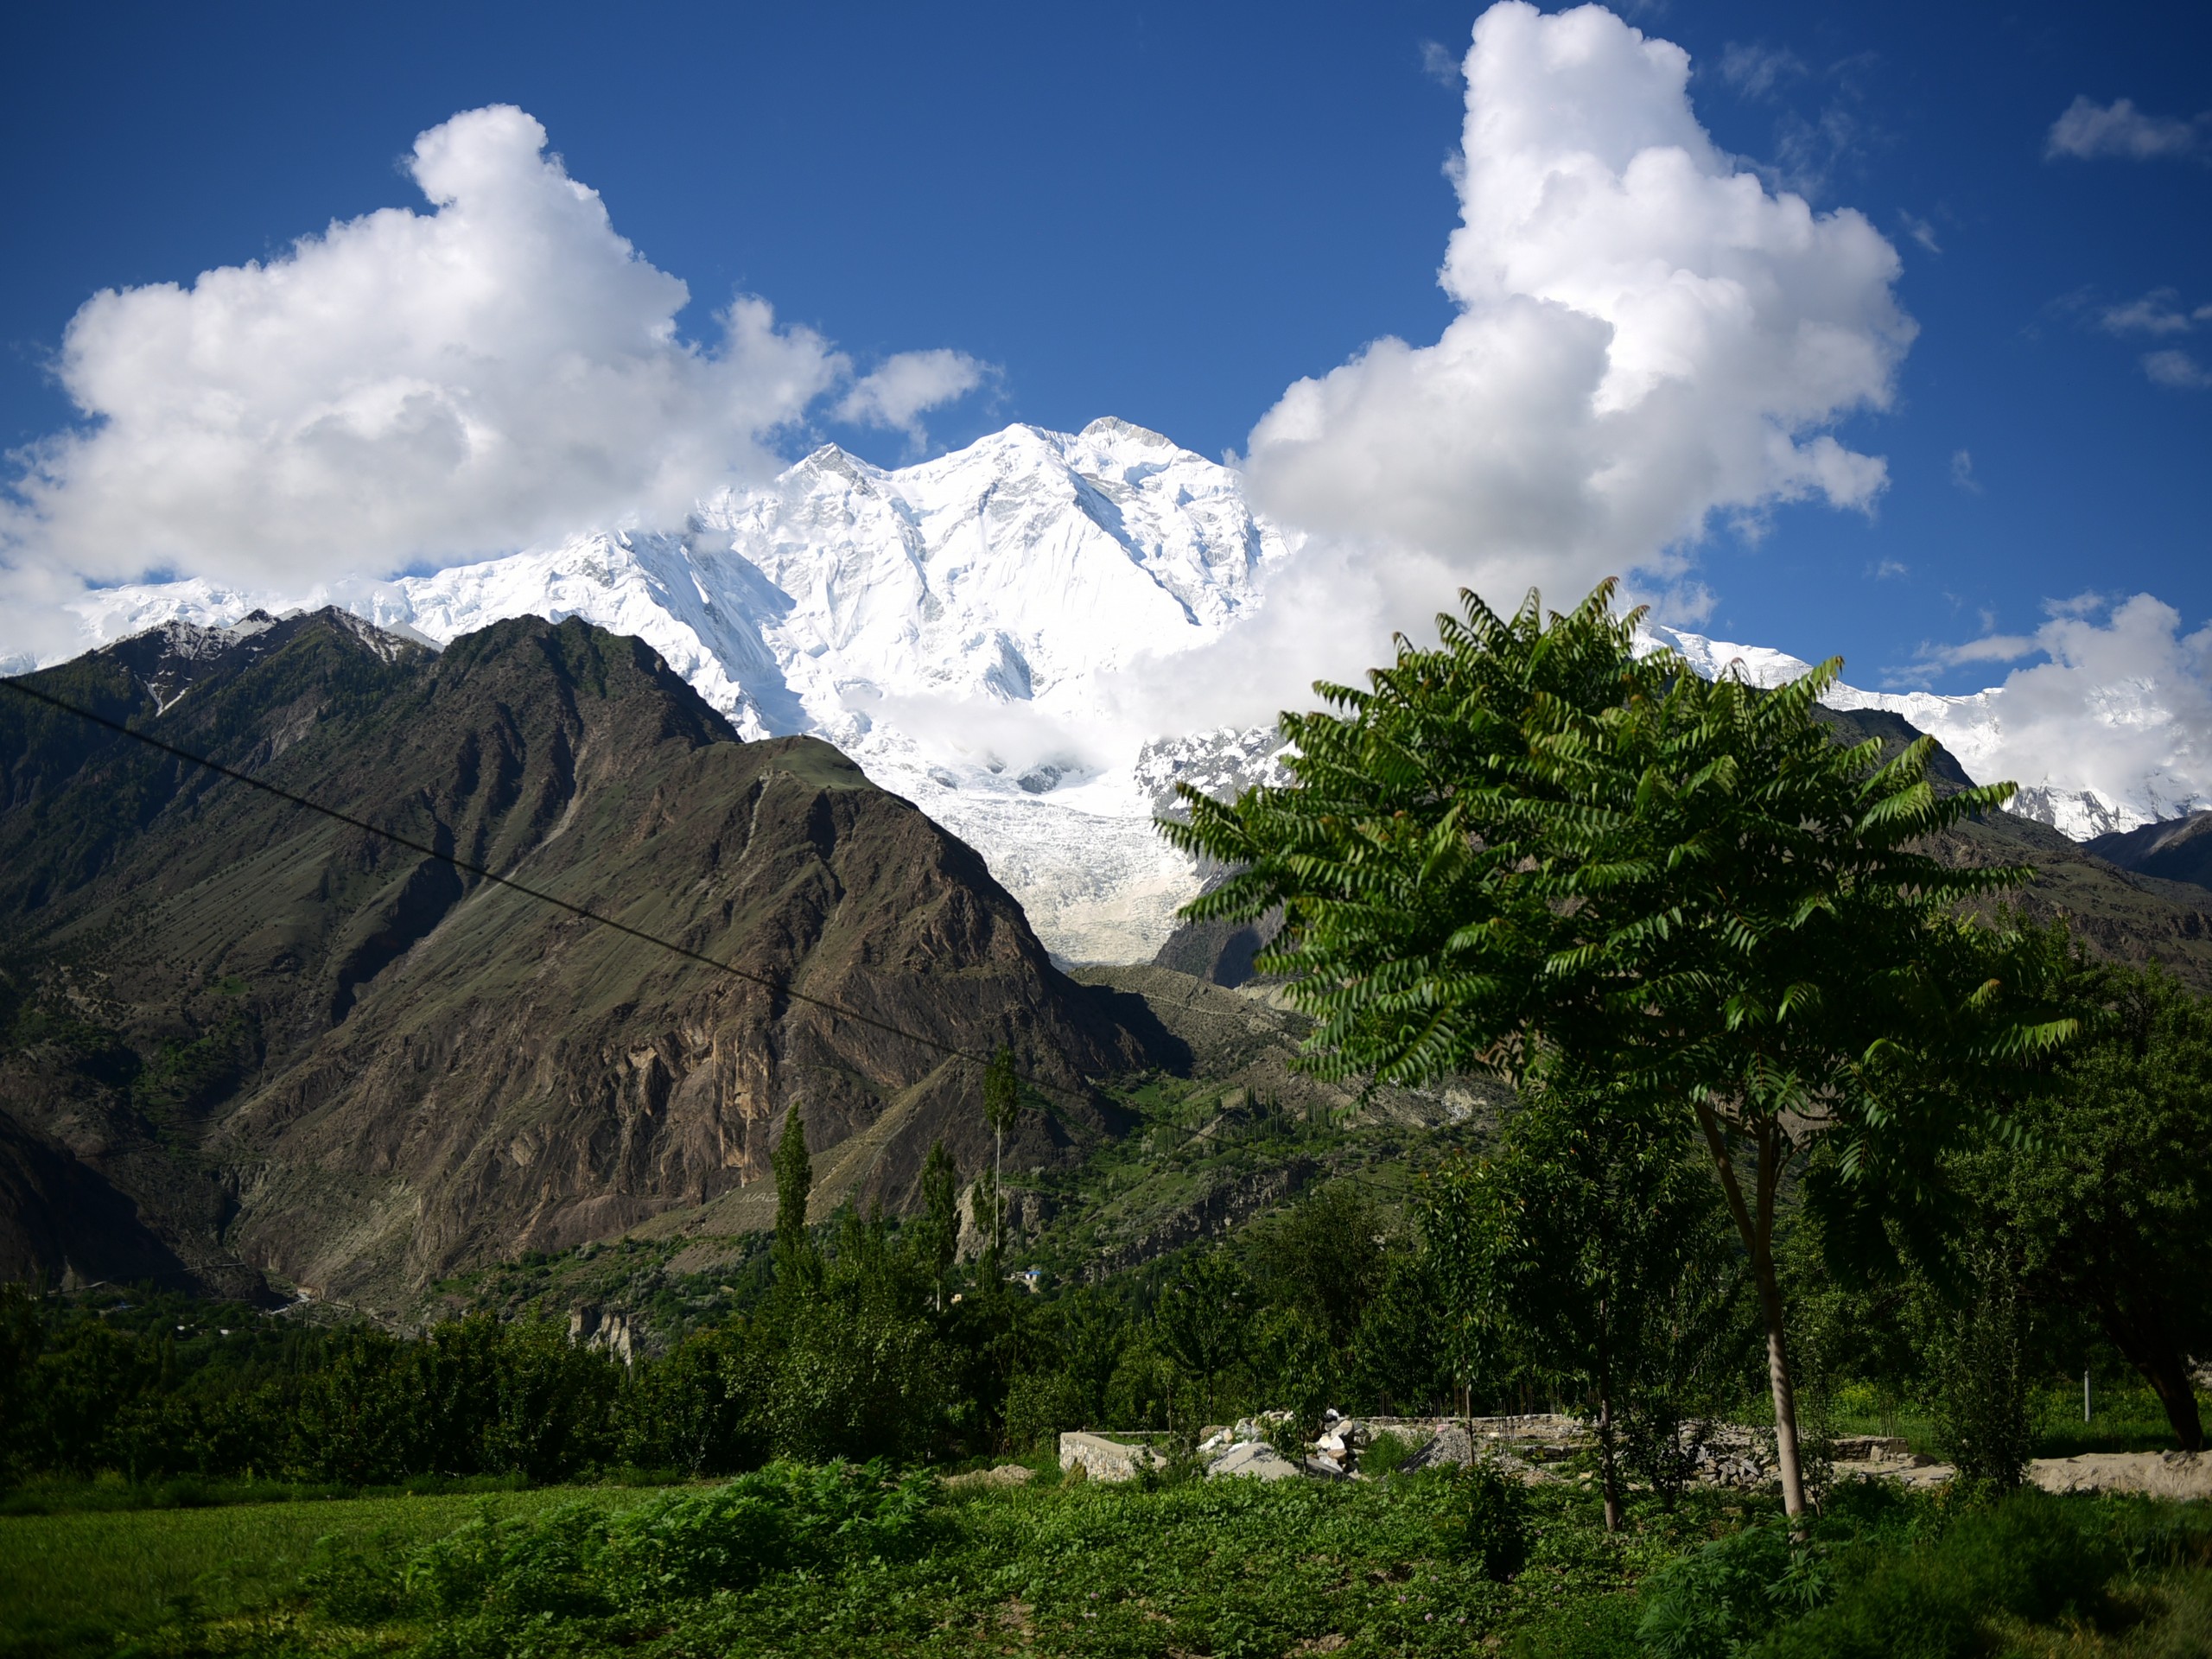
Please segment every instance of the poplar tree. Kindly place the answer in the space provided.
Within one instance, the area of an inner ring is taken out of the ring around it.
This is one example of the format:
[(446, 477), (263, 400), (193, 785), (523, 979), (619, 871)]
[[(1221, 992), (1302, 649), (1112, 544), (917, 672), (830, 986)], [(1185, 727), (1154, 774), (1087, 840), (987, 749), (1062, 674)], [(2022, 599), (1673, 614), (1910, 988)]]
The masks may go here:
[(957, 1254), (959, 1230), (957, 1179), (954, 1162), (940, 1140), (932, 1143), (918, 1182), (925, 1211), (917, 1230), (918, 1253), (932, 1276), (937, 1308), (943, 1311), (944, 1281)]
[(1569, 613), (1546, 615), (1535, 594), (1509, 620), (1463, 593), (1463, 616), (1440, 615), (1439, 648), (1398, 640), (1395, 663), (1370, 672), (1368, 690), (1318, 684), (1331, 709), (1281, 718), (1292, 781), (1220, 803), (1179, 785), (1187, 822), (1161, 821), (1171, 842), (1239, 872), (1182, 911), (1192, 920), (1254, 920), (1280, 905), (1284, 925), (1255, 968), (1289, 979), (1288, 995), (1316, 1020), (1303, 1062), (1321, 1074), (1407, 1085), (1478, 1068), (1516, 1080), (1540, 1061), (1560, 1061), (1616, 1097), (1643, 1100), (1706, 1150), (1750, 1261), (1767, 1338), (1784, 1502), (1793, 1516), (1804, 1509), (1791, 1370), (1773, 1250), (1777, 1200), (1787, 1168), (1816, 1135), (1834, 1138), (1846, 1179), (1885, 1202), (1917, 1204), (1940, 1184), (1940, 1156), (1994, 1103), (2024, 1086), (2075, 1025), (2044, 1005), (2037, 952), (1961, 913), (1974, 901), (2024, 881), (2024, 870), (1951, 868), (1925, 851), (1925, 839), (2007, 799), (2006, 783), (1938, 796), (1927, 776), (1935, 745), (1925, 737), (1885, 759), (1879, 743), (1836, 744), (1814, 711), (1841, 667), (1832, 659), (1775, 691), (1698, 677), (1678, 654), (1637, 650), (1637, 611), (1616, 615), (1610, 581)]
[(1020, 1103), (1020, 1085), (1011, 1047), (1002, 1044), (995, 1052), (986, 1070), (983, 1083), (984, 1117), (994, 1135), (994, 1160), (991, 1183), (992, 1219), (990, 1230), (991, 1250), (995, 1256), (1002, 1249), (1004, 1240), (1004, 1198), (1002, 1181), (1002, 1145), (1005, 1133), (1017, 1124)]
[(807, 1230), (812, 1173), (800, 1107), (793, 1103), (772, 1160), (777, 1190), (776, 1232), (772, 1255), (779, 1283), (798, 1283), (810, 1277), (815, 1261)]

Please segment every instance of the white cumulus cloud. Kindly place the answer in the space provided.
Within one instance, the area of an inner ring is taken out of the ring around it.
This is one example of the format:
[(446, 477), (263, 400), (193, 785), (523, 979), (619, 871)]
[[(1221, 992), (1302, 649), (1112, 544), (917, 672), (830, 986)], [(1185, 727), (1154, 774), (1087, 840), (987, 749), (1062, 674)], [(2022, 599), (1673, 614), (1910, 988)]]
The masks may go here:
[[(1961, 758), (1976, 779), (2011, 779), (2027, 787), (2094, 791), (2108, 803), (2137, 803), (2152, 817), (2171, 816), (2204, 805), (2212, 796), (2212, 626), (2189, 630), (2173, 606), (2140, 593), (2115, 603), (2094, 594), (2047, 607), (2048, 618), (2031, 637), (1996, 636), (1938, 652), (1948, 662), (2003, 661), (2040, 653), (2044, 660), (2010, 672), (1994, 696), (2000, 719), (1977, 722), (1975, 741), (1960, 744)], [(1922, 721), (1944, 737), (1941, 711)]]
[(992, 372), (989, 365), (963, 353), (942, 348), (899, 353), (855, 382), (832, 410), (837, 418), (857, 424), (879, 426), (901, 431), (918, 448), (927, 441), (920, 416), (959, 398), (978, 387)]
[[(466, 111), (419, 136), (405, 165), (429, 209), (390, 208), (333, 225), (269, 261), (205, 271), (194, 281), (102, 292), (68, 324), (56, 368), (85, 420), (30, 449), (0, 522), (5, 586), (19, 602), (50, 600), (75, 588), (163, 571), (296, 592), (314, 582), (502, 553), (594, 523), (675, 522), (704, 492), (772, 474), (775, 436), (853, 375), (849, 360), (812, 330), (779, 326), (766, 301), (739, 296), (717, 315), (712, 341), (694, 344), (678, 331), (689, 290), (616, 232), (599, 194), (569, 175), (537, 120), (511, 105)], [(979, 366), (956, 353), (895, 357), (853, 387), (858, 416), (917, 432), (921, 411), (976, 385)]]
[(2046, 158), (2149, 160), (2202, 155), (2205, 152), (2208, 121), (2202, 115), (2193, 120), (2151, 114), (2139, 110), (2131, 99), (2120, 98), (2104, 106), (2081, 94), (2054, 123), (2046, 138)]
[(1605, 575), (1619, 575), (1691, 610), (1706, 596), (1684, 582), (1690, 549), (1718, 517), (1753, 532), (1774, 504), (1808, 499), (1864, 510), (1886, 484), (1885, 462), (1847, 448), (1825, 429), (1849, 411), (1887, 406), (1896, 369), (1916, 331), (1891, 291), (1901, 266), (1895, 249), (1855, 210), (1816, 214), (1800, 196), (1772, 193), (1714, 147), (1690, 106), (1688, 54), (1594, 5), (1550, 16), (1510, 0), (1479, 18), (1467, 56), (1464, 143), (1453, 168), (1462, 214), (1439, 278), (1459, 315), (1430, 345), (1382, 338), (1333, 372), (1294, 384), (1252, 430), (1245, 464), (1255, 503), (1306, 537), (1306, 552), (1255, 619), (1250, 664), (1224, 663), (1225, 683), (1285, 690), (1254, 662), (1318, 660), (1339, 678), (1376, 659), (1394, 626), (1414, 630), (1463, 583), (1510, 607), (1532, 584), (1569, 603)]

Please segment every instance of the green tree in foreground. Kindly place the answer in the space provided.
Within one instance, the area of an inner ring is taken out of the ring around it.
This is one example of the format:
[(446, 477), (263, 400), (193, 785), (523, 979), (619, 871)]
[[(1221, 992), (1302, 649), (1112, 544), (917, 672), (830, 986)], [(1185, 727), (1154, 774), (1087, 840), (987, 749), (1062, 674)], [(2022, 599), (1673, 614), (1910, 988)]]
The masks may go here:
[(1249, 1287), (1228, 1250), (1218, 1246), (1195, 1253), (1160, 1296), (1154, 1325), (1160, 1346), (1184, 1380), (1185, 1440), (1195, 1443), (1197, 1429), (1217, 1407), (1218, 1384), (1242, 1358), (1249, 1316)]
[(941, 1140), (933, 1142), (921, 1173), (919, 1184), (924, 1211), (916, 1226), (917, 1249), (931, 1277), (937, 1309), (943, 1311), (944, 1281), (957, 1255), (959, 1230), (956, 1168)]
[(2018, 1140), (1992, 1144), (1969, 1160), (1970, 1181), (1993, 1220), (2020, 1242), (2027, 1285), (2037, 1294), (2086, 1315), (2154, 1389), (2183, 1450), (2202, 1450), (2205, 1435), (2190, 1376), (2190, 1358), (2212, 1353), (2212, 1277), (2204, 1271), (2205, 1243), (2212, 1238), (2212, 1005), (2191, 995), (2162, 970), (2106, 969), (2094, 976), (2113, 1011), (2096, 1039), (2074, 1055), (2052, 1094), (2027, 1104)]
[(1259, 968), (1290, 978), (1289, 995), (1317, 1020), (1306, 1061), (1320, 1072), (1407, 1084), (1471, 1068), (1519, 1077), (1541, 1058), (1662, 1111), (1706, 1147), (1749, 1257), (1767, 1338), (1785, 1503), (1803, 1511), (1793, 1385), (1773, 1250), (1777, 1195), (1787, 1168), (1814, 1136), (1835, 1140), (1847, 1179), (1885, 1204), (1921, 1205), (1937, 1189), (1941, 1154), (2073, 1033), (2037, 1001), (2047, 954), (1957, 916), (1962, 904), (2023, 880), (2019, 870), (1953, 870), (1920, 849), (1924, 838), (2007, 798), (2006, 784), (1937, 797), (1926, 777), (1933, 741), (1923, 739), (1885, 761), (1878, 743), (1840, 747), (1814, 714), (1840, 665), (1834, 660), (1771, 693), (1729, 677), (1708, 683), (1671, 652), (1636, 653), (1634, 613), (1615, 616), (1609, 582), (1569, 614), (1545, 616), (1535, 594), (1509, 620), (1465, 594), (1465, 618), (1440, 617), (1440, 649), (1399, 641), (1395, 663), (1370, 672), (1370, 688), (1317, 687), (1338, 712), (1283, 715), (1293, 783), (1217, 803), (1183, 787), (1188, 823), (1161, 822), (1166, 836), (1240, 872), (1182, 912), (1193, 919), (1254, 919), (1281, 905), (1285, 925)]
[(1732, 1317), (1735, 1274), (1718, 1194), (1679, 1131), (1643, 1110), (1538, 1084), (1531, 1104), (1510, 1123), (1496, 1159), (1478, 1166), (1481, 1192), (1495, 1216), (1486, 1230), (1497, 1252), (1490, 1268), (1514, 1345), (1559, 1388), (1585, 1401), (1597, 1444), (1608, 1531), (1618, 1529), (1624, 1516), (1624, 1467), (1634, 1466), (1663, 1492), (1678, 1492), (1682, 1483), (1678, 1437), (1693, 1393), (1716, 1384)]

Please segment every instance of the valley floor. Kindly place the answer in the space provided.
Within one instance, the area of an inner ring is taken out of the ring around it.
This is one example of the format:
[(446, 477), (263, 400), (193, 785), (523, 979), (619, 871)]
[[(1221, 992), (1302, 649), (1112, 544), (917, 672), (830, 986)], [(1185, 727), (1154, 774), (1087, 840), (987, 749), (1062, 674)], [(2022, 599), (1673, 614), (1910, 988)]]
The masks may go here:
[(1843, 1495), (1796, 1548), (1758, 1498), (1694, 1491), (1672, 1515), (1646, 1505), (1609, 1537), (1588, 1495), (1557, 1486), (1530, 1491), (1518, 1516), (1502, 1518), (1464, 1480), (1421, 1477), (1340, 1485), (1222, 1481), (1114, 1487), (1059, 1481), (1048, 1467), (1029, 1486), (946, 1489), (934, 1478), (782, 1468), (728, 1484), (646, 1491), (607, 1488), (0, 1518), (0, 1655), (392, 1653), (502, 1656), (629, 1650), (671, 1655), (1431, 1655), (1502, 1650), (1526, 1655), (1969, 1653), (2183, 1655), (2212, 1652), (2212, 1520), (2202, 1506), (2024, 1494), (1987, 1506), (1870, 1487)]

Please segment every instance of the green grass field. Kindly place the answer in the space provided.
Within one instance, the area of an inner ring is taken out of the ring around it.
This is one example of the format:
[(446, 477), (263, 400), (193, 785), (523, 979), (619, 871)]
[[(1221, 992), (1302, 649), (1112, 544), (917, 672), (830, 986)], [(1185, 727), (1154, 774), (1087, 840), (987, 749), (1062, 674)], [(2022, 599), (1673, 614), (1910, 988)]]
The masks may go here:
[[(1349, 1484), (1183, 1481), (1148, 1489), (1075, 1484), (945, 1491), (927, 1477), (895, 1487), (869, 1471), (770, 1471), (724, 1487), (600, 1488), (0, 1517), (0, 1655), (9, 1659), (432, 1652), (444, 1659), (636, 1652), (677, 1659), (876, 1659), (877, 1656), (1071, 1655), (1090, 1659), (1276, 1659), (1325, 1652), (1352, 1659), (1499, 1652), (1528, 1659), (1890, 1653), (2164, 1656), (2212, 1652), (2212, 1520), (2203, 1508), (2027, 1495), (1992, 1509), (1880, 1491), (1840, 1499), (1804, 1545), (1793, 1546), (1765, 1503), (1722, 1492), (1691, 1493), (1675, 1514), (1639, 1504), (1623, 1534), (1606, 1535), (1589, 1491), (1560, 1484), (1529, 1492), (1510, 1568), (1499, 1574), (1471, 1483), (1433, 1476)], [(1671, 1611), (1673, 1636), (1655, 1646), (1653, 1618)]]
[(651, 1492), (623, 1488), (552, 1488), (485, 1496), (438, 1496), (238, 1504), (217, 1508), (0, 1516), (0, 1655), (99, 1650), (123, 1638), (175, 1625), (221, 1621), (290, 1595), (319, 1539), (417, 1541), (448, 1534), (488, 1507), (501, 1516), (531, 1516), (578, 1498), (616, 1509), (644, 1500)]

